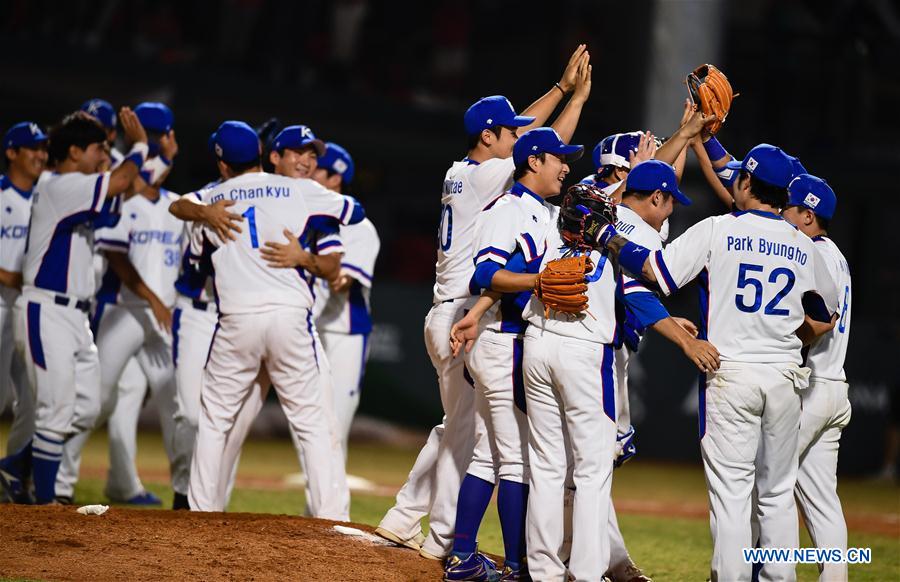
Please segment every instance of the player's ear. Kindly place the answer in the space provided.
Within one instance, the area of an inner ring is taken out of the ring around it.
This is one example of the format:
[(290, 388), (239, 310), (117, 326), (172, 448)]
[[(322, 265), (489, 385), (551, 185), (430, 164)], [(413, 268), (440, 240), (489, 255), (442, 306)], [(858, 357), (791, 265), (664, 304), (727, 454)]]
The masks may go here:
[(270, 163), (274, 166), (277, 166), (281, 156), (280, 155), (276, 150), (272, 150), (269, 154), (269, 159)]
[(530, 169), (536, 173), (537, 173), (540, 167), (542, 161), (539, 156), (535, 155), (528, 156), (528, 164)]
[(337, 192), (341, 192), (342, 178), (340, 174), (336, 173), (327, 177), (326, 182), (326, 187), (330, 190)]
[(85, 150), (75, 145), (70, 145), (67, 152), (68, 158), (72, 159), (73, 161), (78, 162), (83, 154)]
[(481, 142), (486, 146), (491, 146), (494, 142), (496, 137), (492, 131), (488, 129), (483, 129), (480, 136)]
[(5, 153), (7, 159), (11, 162), (17, 157), (18, 152), (17, 148), (6, 148)]

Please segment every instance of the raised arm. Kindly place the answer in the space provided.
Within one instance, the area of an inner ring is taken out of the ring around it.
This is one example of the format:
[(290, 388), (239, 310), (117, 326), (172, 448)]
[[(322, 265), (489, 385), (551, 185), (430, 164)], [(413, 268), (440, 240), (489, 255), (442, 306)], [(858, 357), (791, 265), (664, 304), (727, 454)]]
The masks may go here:
[(695, 111), (684, 125), (682, 126), (657, 150), (655, 158), (673, 165), (681, 153), (688, 145), (693, 138), (699, 136), (704, 127), (716, 121), (715, 115), (705, 116), (699, 111)]
[(576, 75), (579, 62), (587, 52), (586, 44), (579, 44), (570, 58), (559, 82), (522, 112), (521, 115), (535, 117), (535, 122), (518, 130), (519, 135), (531, 129), (543, 126), (561, 101), (563, 97), (574, 89), (576, 84)]
[(551, 126), (557, 131), (563, 141), (567, 143), (572, 139), (585, 103), (590, 95), (592, 67), (589, 60), (589, 55), (586, 50), (579, 60), (576, 70), (576, 81), (574, 93), (563, 110)]
[(128, 106), (120, 109), (119, 117), (127, 140), (133, 144), (132, 149), (119, 166), (111, 172), (107, 193), (107, 197), (114, 197), (126, 191), (138, 175), (140, 170), (143, 165), (149, 150), (147, 143), (147, 134), (134, 112)]
[(717, 174), (702, 143), (698, 139), (691, 142), (691, 147), (694, 152), (706, 181), (713, 190), (717, 198), (730, 210), (735, 202), (730, 192), (722, 183)]

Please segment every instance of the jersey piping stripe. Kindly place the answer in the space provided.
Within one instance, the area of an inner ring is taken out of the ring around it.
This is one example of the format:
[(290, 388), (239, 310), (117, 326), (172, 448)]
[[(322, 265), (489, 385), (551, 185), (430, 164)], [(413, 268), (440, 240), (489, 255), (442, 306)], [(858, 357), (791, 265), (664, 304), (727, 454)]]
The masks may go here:
[(42, 345), (40, 333), (40, 304), (35, 302), (29, 302), (27, 306), (27, 329), (29, 346), (34, 364), (45, 370), (46, 370), (46, 365)]
[(493, 260), (499, 257), (501, 265), (505, 264), (510, 257), (510, 253), (495, 247), (486, 247), (478, 252), (475, 257), (475, 262), (476, 264), (484, 260)]
[(317, 369), (319, 372), (319, 366), (318, 349), (317, 344), (313, 330), (312, 311), (307, 308), (307, 330), (309, 334), (312, 341), (313, 353)]
[(601, 376), (602, 396), (604, 413), (615, 423), (616, 419), (615, 388), (615, 384), (613, 372), (614, 364), (614, 356), (615, 348), (610, 344), (604, 344), (603, 349), (601, 367)]
[(347, 269), (359, 274), (364, 277), (367, 281), (371, 282), (373, 278), (371, 275), (358, 266), (347, 263), (342, 263), (341, 267)]
[(342, 241), (334, 239), (332, 240), (328, 240), (317, 244), (317, 250), (320, 251), (330, 248), (335, 247), (342, 247)]
[(654, 260), (659, 271), (667, 288), (669, 293), (670, 294), (677, 290), (677, 286), (668, 270), (662, 257), (662, 251), (656, 251), (654, 254)]
[[(698, 285), (701, 321), (698, 338), (704, 340), (708, 340), (709, 312), (710, 299), (709, 296), (710, 287), (709, 282), (709, 273), (708, 269), (704, 268), (697, 277)], [(706, 388), (707, 378), (705, 373), (700, 372), (698, 379), (699, 398), (698, 407), (698, 428), (699, 438), (702, 440), (705, 435), (706, 429)]]
[(514, 401), (515, 406), (524, 413), (526, 413), (526, 403), (524, 377), (523, 363), (524, 345), (524, 338), (513, 338), (512, 382)]
[(179, 337), (180, 333), (182, 309), (180, 308), (176, 308), (173, 313), (172, 322), (172, 356), (173, 366), (177, 367), (178, 359)]
[(526, 261), (529, 262), (533, 260), (537, 257), (538, 253), (535, 242), (534, 241), (530, 234), (526, 232), (521, 234), (521, 237), (524, 241), (526, 243), (527, 249), (522, 249), (527, 251), (526, 256)]

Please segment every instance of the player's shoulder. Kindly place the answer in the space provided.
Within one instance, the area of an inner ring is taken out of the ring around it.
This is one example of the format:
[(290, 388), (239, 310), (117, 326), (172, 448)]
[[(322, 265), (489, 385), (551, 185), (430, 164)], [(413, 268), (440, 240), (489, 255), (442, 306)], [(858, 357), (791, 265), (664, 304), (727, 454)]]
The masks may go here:
[(643, 218), (624, 204), (617, 205), (617, 219), (616, 230), (628, 240), (651, 250), (658, 250), (662, 248), (662, 241), (660, 237), (660, 233), (642, 219)]
[(841, 269), (849, 271), (848, 263), (845, 256), (837, 245), (830, 237), (824, 235), (820, 235), (811, 238), (817, 255)]

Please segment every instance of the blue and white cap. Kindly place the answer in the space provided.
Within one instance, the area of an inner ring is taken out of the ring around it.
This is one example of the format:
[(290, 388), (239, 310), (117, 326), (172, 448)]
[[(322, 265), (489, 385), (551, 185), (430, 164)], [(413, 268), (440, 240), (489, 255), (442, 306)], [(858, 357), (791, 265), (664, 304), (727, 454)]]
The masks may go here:
[[(738, 175), (742, 161), (738, 161), (732, 160), (729, 164), (722, 168), (715, 171), (720, 181), (725, 187), (730, 189), (734, 183)], [(808, 173), (798, 157), (790, 156), (792, 171), (791, 169), (792, 178), (802, 174)]]
[(597, 144), (593, 151), (593, 159), (594, 167), (598, 169), (605, 166), (614, 166), (630, 169), (629, 154), (637, 151), (642, 133), (639, 131), (634, 132), (614, 134), (606, 137)]
[(529, 126), (536, 118), (527, 116), (519, 116), (507, 98), (499, 95), (494, 96), (484, 97), (469, 107), (465, 114), (464, 119), (465, 128), (468, 135), (475, 135), (486, 129), (493, 128), (498, 126), (517, 127)]
[(549, 127), (540, 127), (528, 131), (517, 140), (513, 148), (513, 159), (516, 166), (524, 164), (530, 156), (548, 153), (565, 156), (567, 162), (573, 162), (580, 158), (583, 153), (583, 145), (566, 145), (556, 131)]
[(172, 111), (167, 105), (157, 102), (143, 102), (134, 108), (134, 112), (137, 116), (143, 127), (147, 130), (165, 134), (172, 130), (174, 123), (174, 116)]
[(781, 148), (767, 144), (759, 144), (750, 150), (742, 161), (732, 160), (726, 164), (726, 168), (732, 170), (743, 170), (766, 183), (779, 187), (786, 188), (794, 174), (794, 158), (785, 153)]
[(347, 150), (337, 144), (327, 141), (326, 146), (325, 154), (318, 158), (318, 167), (322, 168), (341, 175), (344, 184), (349, 185), (352, 181), (355, 169), (353, 160)]
[(221, 124), (212, 136), (213, 148), (217, 158), (227, 163), (246, 163), (258, 160), (261, 154), (261, 147), (257, 134), (247, 123), (240, 121), (226, 121)]
[(651, 159), (636, 164), (629, 173), (626, 179), (626, 191), (652, 192), (658, 189), (671, 194), (679, 203), (686, 206), (693, 203), (679, 188), (676, 175), (673, 166), (660, 160)]
[(828, 220), (833, 217), (836, 207), (836, 196), (832, 188), (823, 180), (810, 174), (804, 173), (795, 177), (788, 185), (788, 206), (798, 206), (810, 209), (817, 215)]
[(7, 131), (3, 138), (3, 149), (22, 147), (30, 147), (42, 143), (47, 142), (48, 137), (41, 129), (37, 123), (25, 121), (15, 124)]
[(96, 118), (106, 129), (115, 129), (117, 124), (117, 118), (115, 110), (109, 102), (102, 99), (95, 98), (87, 101), (81, 106), (81, 110)]
[(315, 149), (317, 156), (322, 157), (325, 153), (325, 143), (316, 137), (308, 126), (302, 125), (292, 125), (285, 128), (277, 134), (272, 143), (272, 150), (281, 152), (285, 148), (294, 149), (301, 149), (310, 145)]

